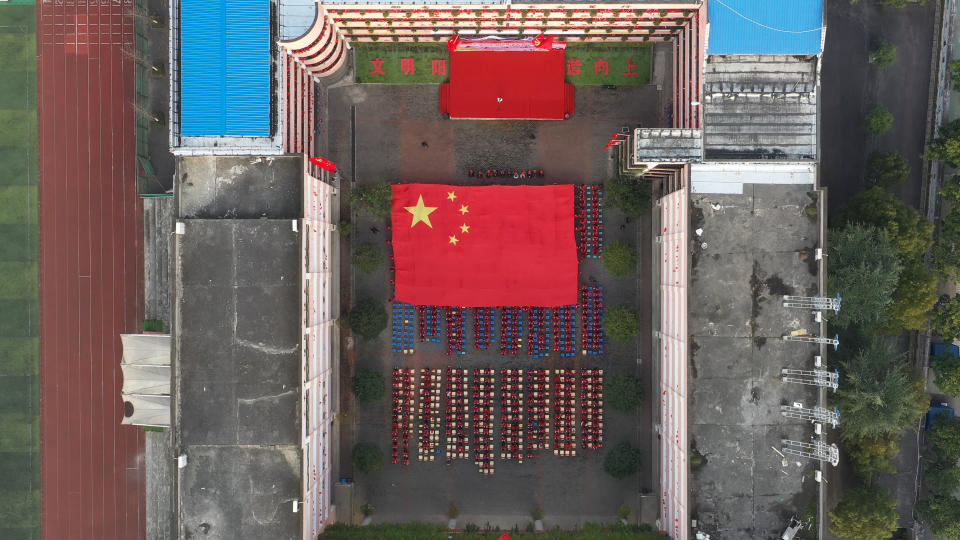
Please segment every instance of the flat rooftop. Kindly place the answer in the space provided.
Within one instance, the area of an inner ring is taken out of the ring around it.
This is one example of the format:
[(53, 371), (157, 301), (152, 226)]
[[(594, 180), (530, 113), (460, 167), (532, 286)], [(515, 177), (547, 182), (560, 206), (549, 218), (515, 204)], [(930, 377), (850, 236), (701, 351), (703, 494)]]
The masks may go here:
[(792, 458), (785, 461), (778, 453), (783, 438), (809, 442), (814, 432), (811, 424), (781, 417), (780, 405), (802, 402), (807, 408), (816, 405), (816, 388), (781, 382), (780, 368), (812, 369), (816, 346), (781, 340), (783, 335), (803, 328), (816, 335), (819, 326), (808, 311), (783, 308), (783, 295), (810, 295), (818, 291), (814, 251), (819, 245), (817, 220), (806, 215), (804, 208), (814, 202), (810, 195), (811, 185), (773, 185), (745, 184), (741, 194), (691, 193), (691, 230), (703, 229), (693, 237), (689, 326), (691, 345), (689, 416), (690, 443), (707, 461), (701, 468), (692, 468), (689, 484), (690, 517), (697, 520), (698, 530), (724, 540), (778, 538), (791, 516), (801, 517), (814, 499), (817, 484), (812, 479), (816, 462)]

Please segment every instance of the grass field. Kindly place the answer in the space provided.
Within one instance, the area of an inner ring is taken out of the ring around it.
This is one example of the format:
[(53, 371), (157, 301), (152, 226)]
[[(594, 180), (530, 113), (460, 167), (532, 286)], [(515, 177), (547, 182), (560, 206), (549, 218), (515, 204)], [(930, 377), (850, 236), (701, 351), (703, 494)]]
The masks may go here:
[[(441, 83), (448, 81), (449, 67), (449, 53), (444, 43), (354, 43), (356, 82), (361, 83), (402, 84)], [(578, 85), (603, 85), (608, 84), (630, 86), (649, 84), (651, 68), (651, 46), (640, 43), (568, 43), (567, 49), (566, 81)], [(441, 65), (446, 69), (439, 69)]]
[(40, 539), (39, 381), (37, 167), (35, 10), (33, 0), (14, 0), (0, 5), (0, 124), (0, 212), (0, 480), (0, 538)]

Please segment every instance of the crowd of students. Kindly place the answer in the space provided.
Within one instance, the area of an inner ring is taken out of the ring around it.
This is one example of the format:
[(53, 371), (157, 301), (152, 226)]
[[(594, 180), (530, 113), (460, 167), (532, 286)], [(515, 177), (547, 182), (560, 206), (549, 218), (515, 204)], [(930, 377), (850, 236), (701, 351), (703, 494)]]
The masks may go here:
[(553, 350), (560, 353), (560, 357), (573, 357), (576, 353), (576, 306), (560, 306), (553, 310)]
[(442, 314), (442, 308), (435, 306), (427, 306), (421, 305), (417, 307), (419, 318), (419, 334), (420, 342), (433, 342), (440, 343), (440, 322)]
[(495, 324), (496, 316), (496, 308), (474, 308), (474, 345), (476, 350), (487, 350), (494, 342), (496, 330)]
[(575, 230), (577, 241), (579, 258), (599, 258), (603, 250), (603, 192), (602, 187), (594, 185), (577, 185), (575, 189)]
[(576, 456), (576, 401), (577, 387), (575, 370), (554, 370), (553, 384), (554, 406), (553, 414), (554, 428), (553, 447), (555, 455), (564, 456)]
[(409, 439), (412, 434), (414, 395), (414, 369), (395, 368), (392, 374), (392, 398), (391, 421), (392, 453), (392, 463), (397, 464), (409, 465)]
[(441, 369), (421, 369), (421, 378), (419, 387), (418, 422), (419, 429), (418, 460), (423, 461), (434, 461), (435, 455), (440, 452), (440, 441), (441, 419), (440, 409), (441, 401), (440, 389), (442, 381)]
[(494, 448), (493, 444), (494, 426), (494, 405), (495, 371), (492, 367), (487, 368), (477, 368), (473, 370), (473, 381), (472, 410), (474, 439), (473, 443), (474, 451), (474, 462), (482, 474), (494, 474)]
[(541, 369), (527, 370), (528, 411), (527, 442), (527, 454), (529, 458), (534, 458), (537, 450), (548, 450), (550, 429), (549, 425), (550, 411), (550, 404), (549, 371)]
[(501, 320), (500, 351), (501, 355), (516, 355), (519, 351), (522, 345), (524, 323), (522, 310), (517, 307), (505, 307), (501, 309), (500, 316)]
[(552, 348), (552, 344), (551, 335), (552, 331), (551, 310), (546, 308), (536, 307), (527, 308), (529, 315), (529, 348), (528, 353), (535, 358), (547, 356)]
[(446, 355), (459, 354), (465, 354), (465, 328), (463, 308), (455, 307), (448, 307), (446, 311), (447, 345)]
[(521, 170), (488, 168), (484, 169), (474, 169), (472, 168), (468, 170), (468, 177), (487, 178), (512, 178), (516, 180), (538, 177), (545, 177), (544, 169), (533, 169)]
[(414, 327), (415, 307), (411, 304), (393, 301), (392, 304), (392, 341), (392, 349), (394, 353), (412, 354), (414, 345)]
[(446, 456), (448, 463), (454, 459), (468, 459), (470, 450), (469, 421), (469, 391), (468, 370), (448, 367), (446, 373), (445, 405), (446, 435)]
[(581, 338), (584, 353), (598, 355), (604, 352), (605, 335), (602, 327), (604, 308), (602, 286), (596, 286), (582, 285), (581, 290), (581, 300), (583, 329)]
[(581, 386), (580, 390), (581, 402), (581, 413), (580, 417), (581, 433), (581, 447), (585, 449), (598, 449), (603, 447), (604, 420), (603, 409), (603, 369), (583, 369), (581, 373)]
[(500, 459), (515, 460), (522, 464), (524, 455), (524, 406), (523, 369), (501, 369), (501, 399), (500, 432), (501, 436), (500, 451)]

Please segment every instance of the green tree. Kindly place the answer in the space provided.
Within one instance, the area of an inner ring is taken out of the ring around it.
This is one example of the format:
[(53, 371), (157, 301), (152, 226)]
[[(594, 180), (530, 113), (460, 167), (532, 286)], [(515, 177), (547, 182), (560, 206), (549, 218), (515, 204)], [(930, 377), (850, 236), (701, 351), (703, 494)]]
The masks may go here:
[(960, 502), (955, 497), (933, 495), (918, 502), (916, 510), (921, 519), (927, 524), (936, 537), (942, 540), (960, 540)]
[(929, 150), (924, 157), (927, 159), (941, 159), (947, 162), (950, 166), (955, 168), (960, 167), (960, 119), (954, 119), (940, 126), (938, 130), (937, 137), (931, 142)]
[[(937, 236), (936, 244), (933, 249), (932, 258), (934, 268), (942, 274), (954, 277), (960, 277), (960, 205), (954, 202), (950, 211), (938, 221), (939, 232)], [(948, 189), (947, 196), (952, 196), (952, 189)], [(960, 189), (956, 193), (960, 196)]]
[(384, 261), (384, 256), (381, 250), (377, 245), (370, 243), (362, 243), (353, 251), (352, 258), (353, 262), (359, 270), (365, 273), (369, 273), (373, 272), (382, 266)]
[(348, 322), (350, 329), (361, 337), (368, 340), (376, 338), (387, 326), (387, 315), (386, 311), (381, 303), (368, 298), (364, 298), (359, 300), (349, 314), (348, 318)]
[(890, 495), (888, 490), (873, 486), (866, 486), (849, 490), (845, 492), (841, 501), (829, 514), (831, 522), (830, 529), (833, 533), (841, 537), (847, 537), (857, 540), (888, 540), (898, 528), (898, 516), (896, 510), (896, 503)]
[(885, 133), (891, 129), (893, 125), (894, 119), (891, 113), (882, 105), (877, 105), (868, 113), (865, 119), (865, 125), (868, 131), (877, 135)]
[(859, 223), (872, 225), (886, 230), (888, 238), (899, 254), (902, 261), (918, 261), (931, 246), (933, 241), (932, 237), (933, 225), (915, 209), (907, 205), (898, 198), (877, 187), (873, 187), (853, 197), (839, 215), (841, 223)]
[(390, 184), (386, 182), (382, 182), (371, 185), (354, 187), (350, 190), (349, 197), (350, 203), (356, 210), (365, 212), (374, 217), (384, 219), (390, 216), (391, 211), (392, 191)]
[(869, 57), (869, 62), (880, 68), (886, 68), (891, 66), (896, 62), (897, 56), (897, 47), (893, 43), (879, 38), (872, 46)]
[(643, 387), (642, 380), (637, 376), (633, 374), (617, 374), (612, 377), (606, 386), (606, 400), (607, 404), (611, 409), (622, 412), (630, 413), (635, 411), (637, 407), (641, 404), (643, 395)]
[(639, 450), (633, 448), (628, 442), (624, 441), (613, 447), (607, 454), (604, 459), (604, 471), (615, 478), (622, 479), (634, 474), (639, 468), (641, 461), (641, 454)]
[(899, 279), (900, 265), (897, 255), (884, 230), (870, 225), (851, 224), (831, 234), (832, 245), (830, 249), (828, 270), (829, 274), (828, 283), (831, 297), (839, 292), (843, 297), (843, 308), (831, 318), (831, 323), (840, 328), (845, 328), (851, 324), (873, 324), (881, 321), (891, 303)]
[(851, 358), (840, 361), (841, 378), (836, 399), (841, 415), (840, 431), (844, 439), (884, 438), (896, 435), (919, 419), (926, 411), (929, 405), (929, 397), (924, 392), (924, 380), (904, 362), (900, 353), (896, 352), (886, 340), (876, 338), (870, 341)]
[(960, 458), (960, 418), (955, 417), (951, 418), (944, 414), (939, 414), (934, 420), (930, 429), (926, 435), (926, 440), (932, 447), (937, 454), (955, 461)]
[(873, 152), (867, 157), (865, 178), (869, 186), (875, 185), (886, 189), (900, 185), (908, 178), (911, 170), (908, 162), (896, 152)]
[(951, 396), (960, 397), (960, 358), (956, 358), (952, 355), (947, 353), (942, 353), (931, 358), (930, 364), (935, 373), (935, 384), (939, 390)]
[(882, 325), (885, 332), (892, 334), (899, 334), (903, 329), (910, 330), (920, 330), (925, 328), (929, 320), (929, 315), (937, 300), (937, 290), (938, 280), (927, 268), (922, 262), (917, 261), (904, 265), (900, 273), (899, 280), (890, 305), (887, 311), (887, 322)]
[(603, 264), (610, 274), (616, 277), (627, 277), (635, 274), (637, 265), (637, 252), (635, 248), (626, 242), (620, 241), (614, 241), (606, 246), (603, 252), (602, 257)]
[(960, 337), (960, 294), (955, 294), (952, 298), (947, 295), (942, 295), (934, 308), (930, 324), (932, 329), (936, 332), (946, 341), (952, 341)]
[(947, 63), (950, 73), (953, 89), (960, 91), (960, 60), (954, 60)]
[(608, 309), (603, 318), (603, 329), (608, 336), (617, 341), (624, 343), (629, 343), (636, 337), (639, 332), (639, 316), (635, 308), (626, 304), (621, 304)]
[(367, 369), (360, 369), (352, 378), (351, 383), (351, 387), (358, 401), (362, 403), (370, 403), (378, 401), (382, 399), (386, 393), (385, 377), (378, 371)]
[(360, 472), (368, 474), (381, 470), (383, 465), (383, 454), (380, 448), (376, 444), (370, 443), (357, 443), (354, 447), (352, 453), (353, 464)]
[(869, 480), (875, 475), (881, 473), (895, 473), (896, 471), (891, 459), (899, 452), (899, 436), (893, 435), (876, 437), (869, 437), (858, 439), (849, 439), (844, 442), (844, 447), (853, 465), (855, 473), (862, 478)]
[(923, 468), (924, 474), (924, 486), (933, 494), (944, 497), (950, 497), (960, 484), (960, 467), (957, 466), (957, 459), (953, 457), (945, 457), (937, 455), (929, 457), (925, 459)]
[(651, 208), (652, 194), (651, 183), (642, 177), (622, 176), (616, 176), (608, 181), (606, 195), (608, 203), (618, 208), (628, 216), (638, 218), (647, 214)]

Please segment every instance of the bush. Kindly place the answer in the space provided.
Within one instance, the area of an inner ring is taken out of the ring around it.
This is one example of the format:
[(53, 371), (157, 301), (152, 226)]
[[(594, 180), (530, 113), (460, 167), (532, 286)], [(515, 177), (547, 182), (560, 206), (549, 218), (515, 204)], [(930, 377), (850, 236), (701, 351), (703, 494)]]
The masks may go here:
[(606, 197), (609, 205), (615, 206), (628, 216), (638, 218), (647, 214), (650, 210), (652, 198), (652, 191), (651, 184), (643, 178), (624, 176), (618, 176), (608, 180)]
[(622, 412), (631, 413), (640, 405), (642, 401), (643, 387), (641, 379), (637, 376), (632, 374), (619, 374), (612, 377), (610, 381), (606, 386), (606, 398), (607, 404), (611, 409)]
[(846, 491), (841, 501), (833, 511), (829, 512), (831, 520), (830, 530), (838, 536), (851, 538), (855, 540), (888, 540), (898, 527), (898, 516), (896, 510), (896, 502), (892, 499), (888, 490), (877, 487), (861, 487)]
[(353, 463), (357, 470), (363, 473), (368, 474), (381, 470), (383, 465), (383, 453), (377, 445), (372, 443), (358, 443), (353, 447), (352, 456)]
[(617, 341), (624, 343), (628, 343), (634, 340), (639, 332), (639, 316), (636, 310), (632, 306), (625, 304), (621, 304), (608, 309), (603, 318), (603, 329), (608, 336)]
[(617, 509), (617, 514), (620, 519), (627, 519), (631, 512), (631, 508), (628, 504), (623, 504)]
[(873, 44), (869, 57), (869, 62), (881, 68), (887, 68), (895, 63), (897, 56), (897, 46), (888, 41), (880, 39)]
[(923, 156), (926, 159), (940, 159), (944, 160), (952, 167), (957, 168), (960, 164), (960, 119), (954, 119), (938, 127), (937, 137), (931, 142), (929, 152)]
[(637, 265), (637, 251), (629, 244), (622, 241), (616, 241), (607, 245), (602, 254), (603, 264), (610, 274), (616, 277), (627, 277), (635, 274)]
[(886, 189), (900, 185), (908, 178), (911, 170), (907, 161), (896, 152), (873, 152), (867, 158), (865, 175), (868, 185), (876, 185)]
[(454, 503), (450, 503), (447, 510), (447, 517), (451, 519), (455, 519), (460, 516), (460, 511), (458, 507)]
[(543, 520), (545, 516), (545, 511), (539, 506), (532, 509), (530, 513), (531, 519), (535, 520), (533, 521)]
[(389, 183), (383, 182), (368, 186), (358, 187), (351, 189), (349, 196), (350, 203), (356, 210), (364, 212), (374, 217), (385, 219), (390, 216), (391, 210), (392, 194), (392, 190)]
[(948, 67), (950, 71), (950, 75), (952, 83), (953, 89), (960, 91), (960, 60), (956, 60), (948, 62)]
[(641, 461), (641, 455), (640, 451), (633, 448), (629, 443), (624, 441), (613, 447), (607, 454), (604, 459), (604, 471), (615, 478), (622, 479), (634, 474), (639, 468)]
[(873, 134), (879, 135), (887, 132), (892, 128), (894, 119), (891, 113), (882, 105), (878, 105), (868, 113), (866, 117), (866, 129)]
[(382, 304), (371, 299), (365, 298), (359, 300), (349, 314), (348, 319), (348, 324), (351, 330), (364, 339), (370, 340), (375, 338), (387, 327), (387, 314)]
[(350, 235), (353, 229), (352, 223), (347, 220), (341, 220), (337, 226), (337, 230), (339, 231), (342, 236), (346, 236)]
[(378, 401), (382, 399), (386, 393), (385, 378), (380, 372), (373, 370), (361, 369), (352, 377), (351, 386), (355, 396), (360, 403), (370, 403)]
[(365, 273), (370, 273), (378, 269), (383, 265), (384, 259), (384, 255), (377, 245), (370, 243), (362, 243), (353, 251), (352, 260), (359, 270)]
[(933, 357), (930, 362), (931, 366), (935, 373), (935, 383), (938, 389), (951, 396), (960, 397), (960, 359), (954, 357), (948, 353), (942, 353)]

